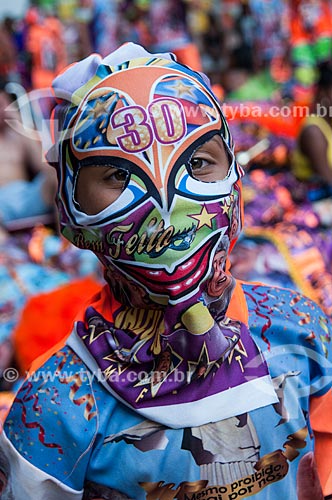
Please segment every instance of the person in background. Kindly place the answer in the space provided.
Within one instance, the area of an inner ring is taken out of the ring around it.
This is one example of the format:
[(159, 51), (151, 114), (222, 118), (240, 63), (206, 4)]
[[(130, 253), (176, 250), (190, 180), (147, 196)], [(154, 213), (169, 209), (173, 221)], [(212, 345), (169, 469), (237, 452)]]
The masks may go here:
[(53, 79), (58, 72), (68, 64), (66, 47), (63, 40), (64, 36), (63, 26), (61, 22), (54, 13), (47, 11), (44, 13), (40, 11), (35, 7), (31, 7), (28, 11), (25, 18), (25, 33), (24, 48), (30, 59), (31, 85), (33, 89), (42, 89), (50, 86)]
[(312, 107), (312, 113), (302, 122), (297, 141), (297, 146), (292, 157), (292, 169), (297, 179), (305, 184), (308, 198), (313, 201), (332, 196), (332, 61), (329, 63), (325, 63), (320, 66), (320, 76), (316, 88), (315, 98)]
[[(219, 498), (323, 499), (323, 493), (331, 495), (331, 422), (327, 422), (320, 437), (324, 444), (324, 453), (316, 454), (316, 433), (331, 397), (331, 381), (329, 345), (331, 327), (329, 320), (315, 303), (291, 290), (237, 281), (231, 277), (228, 256), (238, 237), (243, 220), (241, 178), (244, 172), (235, 159), (233, 141), (225, 118), (206, 77), (175, 61), (171, 53), (153, 54), (130, 42), (104, 58), (95, 54), (71, 66), (53, 82), (57, 103), (54, 113), (54, 145), (47, 158), (58, 172), (58, 201), (61, 233), (78, 247), (92, 250), (104, 266), (106, 283), (78, 313), (69, 337), (36, 362), (19, 390), (0, 435), (0, 447), (8, 463), (2, 474), (11, 479), (11, 498), (18, 500), (70, 500), (95, 497), (119, 499), (206, 498), (217, 490)], [(159, 369), (163, 353), (166, 363), (157, 385), (149, 374)], [(309, 486), (304, 480), (302, 470), (311, 478)], [(215, 440), (219, 427), (227, 430)]]
[(289, 59), (292, 71), (292, 77), (290, 82), (290, 88), (292, 97), (297, 103), (308, 104), (313, 100), (315, 88), (319, 74), (316, 69), (322, 64), (332, 59), (332, 25), (331, 21), (332, 11), (332, 5), (330, 0), (289, 0), (288, 5), (288, 29)]
[(192, 39), (187, 19), (188, 7), (186, 0), (156, 0), (150, 3), (148, 14), (148, 24), (152, 33), (151, 50), (154, 52), (161, 52), (168, 51), (175, 54), (179, 62), (188, 66), (197, 71), (202, 71), (201, 55), (198, 48)]
[(5, 80), (17, 79), (18, 75), (18, 53), (14, 38), (11, 29), (11, 23), (9, 18), (7, 18), (1, 23), (0, 36), (0, 79)]
[(0, 148), (1, 152), (0, 159), (0, 223), (6, 226), (13, 221), (39, 215), (43, 215), (53, 212), (56, 180), (54, 173), (48, 168), (47, 163), (43, 160), (41, 144), (37, 133), (24, 129), (17, 110), (3, 84), (0, 93)]
[(258, 28), (257, 23), (251, 11), (250, 2), (242, 0), (241, 5), (241, 9), (235, 23), (235, 27), (238, 37), (238, 45), (234, 48), (232, 56), (233, 58), (233, 65), (247, 70), (249, 73), (253, 73), (255, 66), (254, 57), (255, 59), (255, 38)]

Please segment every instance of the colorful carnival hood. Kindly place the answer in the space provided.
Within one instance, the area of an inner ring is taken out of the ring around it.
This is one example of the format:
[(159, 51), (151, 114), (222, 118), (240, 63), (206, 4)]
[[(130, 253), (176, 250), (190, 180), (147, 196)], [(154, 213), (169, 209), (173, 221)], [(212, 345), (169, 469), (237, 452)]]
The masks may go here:
[[(103, 264), (107, 285), (78, 319), (69, 343), (115, 396), (143, 415), (171, 426), (200, 425), (211, 420), (211, 407), (214, 421), (243, 413), (276, 401), (266, 364), (247, 327), (247, 310), (241, 288), (229, 273), (227, 256), (241, 229), (241, 194), (240, 177), (244, 174), (234, 158), (232, 138), (222, 112), (205, 76), (177, 63), (170, 54), (149, 54), (142, 47), (129, 43), (104, 59), (95, 54), (70, 67), (53, 82), (57, 103), (53, 117), (55, 144), (48, 159), (57, 169), (59, 181), (58, 201), (62, 233), (77, 246), (92, 250)], [(95, 213), (83, 211), (77, 199), (77, 185), (82, 168), (108, 166), (123, 180), (122, 192), (115, 201)], [(228, 363), (235, 346), (245, 350), (245, 366), (235, 374)], [(197, 170), (218, 172), (213, 179), (197, 176)], [(226, 404), (232, 396), (232, 405)]]

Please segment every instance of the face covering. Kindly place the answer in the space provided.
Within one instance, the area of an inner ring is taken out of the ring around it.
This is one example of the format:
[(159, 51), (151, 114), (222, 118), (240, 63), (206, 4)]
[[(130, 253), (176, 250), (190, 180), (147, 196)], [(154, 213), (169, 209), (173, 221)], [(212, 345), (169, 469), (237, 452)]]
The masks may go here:
[[(54, 81), (54, 89), (59, 103), (53, 118), (55, 126), (60, 125), (55, 148), (59, 182), (58, 203), (62, 233), (76, 246), (92, 250), (103, 264), (108, 285), (84, 312), (70, 341), (73, 348), (102, 379), (102, 383), (119, 399), (146, 417), (173, 426), (195, 425), (239, 414), (276, 401), (266, 364), (251, 337), (245, 322), (245, 309), (229, 318), (227, 312), (236, 282), (227, 270), (227, 256), (241, 228), (241, 189), (239, 180), (243, 173), (234, 158), (232, 139), (223, 114), (204, 77), (174, 61), (170, 55), (149, 54), (143, 48), (128, 43), (105, 59), (93, 56), (71, 67)], [(89, 215), (83, 211), (77, 198), (77, 189), (80, 173), (87, 167), (98, 169), (102, 166), (118, 168), (125, 181), (121, 194), (102, 210)], [(212, 140), (220, 143), (227, 161), (227, 172), (212, 182), (205, 182), (195, 177), (194, 160), (198, 151)], [(249, 388), (254, 396), (244, 397)], [(234, 404), (228, 408), (230, 396)]]

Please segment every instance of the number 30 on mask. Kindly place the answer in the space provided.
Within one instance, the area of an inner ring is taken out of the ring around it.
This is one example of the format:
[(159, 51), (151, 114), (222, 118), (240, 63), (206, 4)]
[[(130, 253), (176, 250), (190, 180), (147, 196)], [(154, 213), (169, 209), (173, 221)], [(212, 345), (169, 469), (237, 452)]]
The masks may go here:
[(140, 152), (149, 148), (155, 139), (160, 143), (165, 145), (174, 143), (180, 140), (186, 133), (186, 125), (184, 109), (182, 105), (178, 100), (170, 98), (161, 98), (152, 101), (146, 109), (138, 105), (129, 106), (118, 110), (111, 116), (110, 124), (107, 133), (109, 137), (114, 137), (115, 131), (119, 131), (116, 135), (116, 140), (120, 148), (127, 152)]

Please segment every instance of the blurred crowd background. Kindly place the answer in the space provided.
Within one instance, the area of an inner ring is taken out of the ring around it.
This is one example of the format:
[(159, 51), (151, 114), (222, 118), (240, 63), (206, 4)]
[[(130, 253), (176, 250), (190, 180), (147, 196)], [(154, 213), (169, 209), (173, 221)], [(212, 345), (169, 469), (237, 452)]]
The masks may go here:
[(1, 8), (2, 22), (0, 33), (0, 75), (2, 79), (20, 82), (27, 90), (46, 87), (58, 71), (72, 61), (83, 58), (92, 52), (106, 55), (124, 42), (131, 41), (139, 43), (152, 50), (176, 52), (179, 60), (207, 73), (221, 97), (237, 90), (254, 75), (260, 76), (249, 89), (249, 98), (268, 97), (274, 92), (279, 92), (282, 98), (287, 98), (302, 102), (310, 102), (313, 86), (317, 79), (317, 66), (332, 56), (332, 2), (328, 0), (248, 0), (244, 1), (222, 0), (37, 0), (29, 1), (25, 0), (20, 10), (13, 15), (9, 3)]

